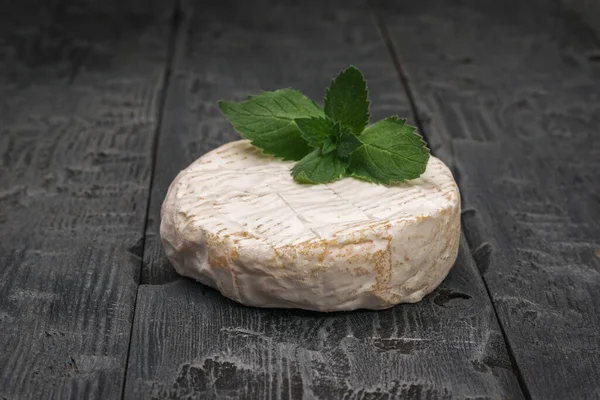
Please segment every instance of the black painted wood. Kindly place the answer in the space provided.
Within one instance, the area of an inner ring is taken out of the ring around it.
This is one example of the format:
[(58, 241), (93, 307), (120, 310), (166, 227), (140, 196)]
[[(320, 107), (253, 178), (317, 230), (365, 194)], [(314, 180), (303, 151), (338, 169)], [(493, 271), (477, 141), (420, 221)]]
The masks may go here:
[(141, 261), (136, 245), (143, 235), (152, 160), (152, 142), (156, 130), (160, 96), (167, 57), (170, 5), (161, 1), (94, 2), (80, 1), (19, 1), (0, 3), (0, 399), (100, 398), (119, 398), (121, 394)]
[(456, 267), (438, 290), (418, 304), (399, 306), (383, 312), (361, 311), (349, 313), (324, 314), (291, 310), (256, 309), (241, 306), (196, 282), (176, 276), (164, 256), (158, 235), (159, 209), (167, 189), (177, 172), (203, 153), (238, 137), (222, 116), (215, 103), (217, 99), (241, 99), (254, 92), (288, 86), (297, 87), (313, 98), (320, 99), (330, 78), (349, 64), (355, 64), (364, 71), (370, 84), (374, 120), (393, 114), (409, 115), (409, 106), (368, 5), (359, 1), (281, 3), (274, 0), (244, 2), (221, 0), (194, 4), (184, 3), (158, 149), (145, 251), (145, 265), (137, 305), (125, 394), (125, 398), (341, 398), (356, 399), (395, 398), (519, 398), (523, 397), (510, 364), (505, 345), (484, 286), (464, 240)]
[(454, 165), (465, 204), (464, 230), (489, 290), (528, 393), (535, 399), (579, 399), (600, 398), (600, 187), (600, 62), (589, 55), (598, 53), (600, 42), (593, 31), (558, 2), (538, 0), (522, 1), (464, 0), (455, 3), (425, 0), (416, 2), (379, 2), (377, 7), (390, 31), (404, 71), (413, 90), (431, 145), (444, 160)]
[[(571, 10), (573, 15), (569, 16), (572, 18), (577, 18), (581, 19), (583, 23), (588, 25), (591, 28), (596, 30), (597, 35), (600, 35), (600, 0), (561, 0), (567, 10)], [(597, 59), (600, 59), (600, 55), (598, 52), (594, 52), (593, 56), (597, 57)]]

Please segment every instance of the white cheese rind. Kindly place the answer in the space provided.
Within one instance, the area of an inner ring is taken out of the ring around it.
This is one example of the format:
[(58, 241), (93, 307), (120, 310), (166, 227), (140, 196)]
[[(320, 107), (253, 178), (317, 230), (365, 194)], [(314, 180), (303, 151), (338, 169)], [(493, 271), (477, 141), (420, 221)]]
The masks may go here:
[(456, 260), (460, 233), (460, 194), (450, 171), (439, 159), (431, 157), (425, 172), (420, 178), (391, 187), (372, 184), (349, 178), (326, 185), (301, 185), (293, 181), (289, 171), (293, 163), (280, 161), (264, 155), (244, 140), (229, 143), (201, 157), (178, 175), (171, 185), (162, 207), (161, 236), (166, 253), (178, 273), (190, 277), (219, 290), (226, 296), (243, 304), (260, 307), (300, 308), (321, 311), (334, 311), (360, 309), (384, 309), (403, 302), (417, 302), (441, 283)]

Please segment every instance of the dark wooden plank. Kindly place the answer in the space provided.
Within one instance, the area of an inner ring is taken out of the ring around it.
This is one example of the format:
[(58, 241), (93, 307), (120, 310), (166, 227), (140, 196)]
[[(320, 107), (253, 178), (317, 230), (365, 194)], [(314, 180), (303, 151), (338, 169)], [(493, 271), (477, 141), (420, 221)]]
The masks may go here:
[(152, 142), (156, 131), (159, 101), (167, 59), (170, 5), (162, 1), (56, 2), (19, 1), (0, 4), (0, 350), (0, 399), (119, 398), (122, 390), (141, 261), (135, 246), (143, 234), (152, 159)]
[[(573, 15), (570, 17), (579, 18), (591, 28), (596, 30), (597, 35), (600, 35), (600, 0), (561, 0), (566, 8), (572, 10)], [(597, 51), (590, 55), (600, 61), (600, 55)]]
[(598, 398), (600, 394), (600, 222), (600, 141), (597, 136), (600, 123), (600, 64), (587, 56), (597, 50), (600, 42), (591, 30), (563, 9), (560, 2), (471, 0), (450, 3), (425, 0), (393, 4), (381, 1), (379, 9), (390, 31), (424, 120), (428, 120), (428, 138), (444, 159), (455, 165), (465, 206), (464, 230), (489, 289), (527, 390), (533, 398)]
[(383, 312), (362, 311), (349, 313), (323, 314), (290, 310), (254, 309), (240, 306), (196, 282), (176, 276), (165, 259), (158, 238), (159, 208), (167, 189), (177, 172), (203, 153), (237, 137), (214, 103), (221, 98), (242, 98), (258, 90), (292, 86), (319, 100), (330, 78), (352, 62), (365, 72), (370, 85), (374, 120), (393, 114), (409, 115), (409, 106), (366, 3), (355, 1), (285, 3), (273, 0), (254, 1), (251, 5), (231, 0), (208, 1), (196, 9), (188, 4), (181, 14), (186, 17), (179, 32), (171, 84), (169, 88), (159, 143), (146, 246), (146, 264), (136, 312), (126, 390), (126, 398), (177, 398), (185, 396), (204, 398), (332, 398), (367, 399), (400, 397), (421, 398), (522, 398), (503, 340), (481, 279), (463, 242), (459, 262), (441, 288), (418, 304), (399, 306)]

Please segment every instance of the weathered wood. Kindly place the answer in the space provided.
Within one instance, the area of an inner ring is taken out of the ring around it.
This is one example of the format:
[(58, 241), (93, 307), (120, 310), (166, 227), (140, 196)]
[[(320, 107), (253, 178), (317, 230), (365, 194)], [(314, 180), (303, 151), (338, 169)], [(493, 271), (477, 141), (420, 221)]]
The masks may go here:
[(349, 398), (356, 399), (401, 397), (418, 398), (482, 397), (521, 398), (522, 394), (512, 371), (503, 339), (485, 289), (463, 241), (459, 261), (441, 288), (418, 304), (399, 306), (383, 312), (362, 311), (349, 313), (323, 314), (291, 310), (255, 309), (238, 305), (196, 282), (176, 276), (164, 257), (158, 234), (159, 210), (168, 186), (179, 170), (207, 151), (238, 137), (217, 109), (216, 99), (240, 99), (261, 89), (267, 90), (288, 86), (297, 87), (313, 98), (320, 99), (330, 78), (349, 64), (356, 64), (368, 77), (374, 120), (393, 114), (409, 115), (409, 106), (367, 5), (359, 1), (285, 3), (273, 0), (246, 2), (215, 0), (196, 7), (185, 3), (170, 83), (160, 135), (145, 252), (145, 266), (137, 304), (125, 398), (179, 398), (184, 396), (203, 398)]
[(398, 3), (380, 2), (378, 9), (390, 31), (424, 120), (430, 121), (427, 127), (428, 138), (442, 158), (455, 166), (465, 205), (464, 230), (489, 289), (527, 392), (535, 399), (579, 399), (600, 397), (600, 196), (598, 191), (600, 178), (600, 64), (588, 55), (598, 51), (600, 42), (591, 30), (565, 10), (560, 2), (471, 0), (450, 3), (431, 0)]
[[(572, 10), (573, 14), (568, 17), (575, 18), (579, 18), (591, 28), (596, 30), (597, 35), (600, 35), (600, 0), (561, 0), (564, 5), (567, 9)], [(600, 54), (595, 53), (596, 59), (600, 61)]]
[(141, 262), (135, 248), (143, 233), (152, 160), (152, 144), (157, 125), (158, 105), (167, 58), (170, 5), (163, 1), (57, 2), (17, 1), (0, 4), (0, 242), (0, 399), (119, 398), (122, 390), (135, 299)]

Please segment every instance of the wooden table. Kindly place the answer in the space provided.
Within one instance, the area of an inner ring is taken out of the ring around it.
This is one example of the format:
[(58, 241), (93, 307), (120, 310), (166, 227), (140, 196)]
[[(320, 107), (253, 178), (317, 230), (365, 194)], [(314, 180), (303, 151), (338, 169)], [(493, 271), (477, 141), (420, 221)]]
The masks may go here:
[[(600, 399), (600, 32), (593, 30), (595, 0), (562, 3), (557, 0), (364, 1), (352, 0), (283, 2), (278, 0), (143, 1), (23, 0), (1, 2), (0, 16), (0, 399), (216, 398), (221, 399), (390, 399), (395, 398)], [(420, 127), (435, 154), (453, 168), (463, 196), (463, 238), (457, 263), (441, 287), (418, 304), (401, 305), (389, 310), (324, 314), (295, 310), (252, 309), (231, 302), (212, 289), (176, 275), (164, 256), (158, 235), (159, 209), (167, 188), (177, 172), (199, 156), (237, 136), (216, 107), (217, 99), (239, 99), (258, 91), (292, 86), (319, 100), (331, 77), (352, 63), (360, 68), (368, 79), (374, 120), (397, 113)]]

